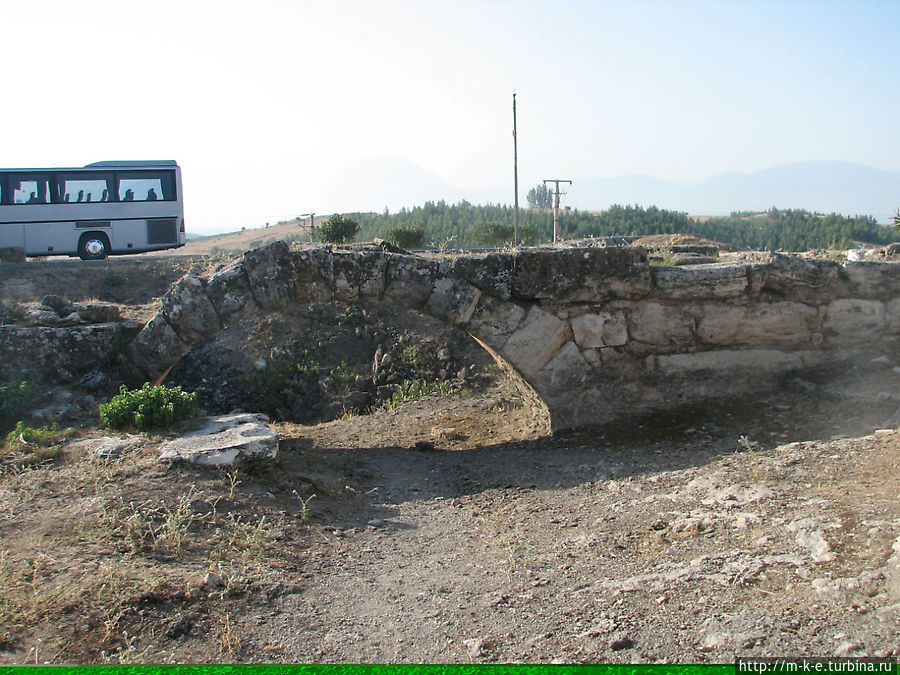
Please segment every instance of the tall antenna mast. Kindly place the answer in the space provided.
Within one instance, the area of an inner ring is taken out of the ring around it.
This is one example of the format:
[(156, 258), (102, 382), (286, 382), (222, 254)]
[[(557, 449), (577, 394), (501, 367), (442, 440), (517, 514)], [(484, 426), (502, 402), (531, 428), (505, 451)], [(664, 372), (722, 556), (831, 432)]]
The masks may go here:
[(519, 241), (519, 213), (518, 190), (517, 159), (517, 139), (516, 116), (516, 94), (514, 90), (513, 95), (513, 130), (514, 152), (514, 189), (515, 193), (514, 204), (514, 245), (518, 247)]

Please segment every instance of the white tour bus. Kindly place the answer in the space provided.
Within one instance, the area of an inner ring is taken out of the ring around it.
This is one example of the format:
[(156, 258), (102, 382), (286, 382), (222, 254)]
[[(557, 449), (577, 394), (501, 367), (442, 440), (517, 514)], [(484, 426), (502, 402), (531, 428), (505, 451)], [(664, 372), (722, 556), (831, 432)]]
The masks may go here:
[(26, 256), (77, 255), (84, 260), (104, 259), (109, 255), (129, 254), (184, 246), (186, 240), (180, 169), (174, 160), (164, 161), (107, 161), (90, 164), (82, 168), (0, 169), (0, 251)]

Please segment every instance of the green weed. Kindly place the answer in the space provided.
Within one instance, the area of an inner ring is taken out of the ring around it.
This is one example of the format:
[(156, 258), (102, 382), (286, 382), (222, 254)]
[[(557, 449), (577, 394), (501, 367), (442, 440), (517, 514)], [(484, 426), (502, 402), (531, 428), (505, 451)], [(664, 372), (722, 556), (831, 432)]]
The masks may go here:
[(416, 368), (422, 365), (422, 358), (418, 347), (414, 346), (408, 346), (402, 350), (401, 357), (401, 361), (405, 364), (410, 366)]
[(442, 381), (429, 382), (425, 380), (418, 380), (405, 381), (398, 386), (390, 400), (385, 404), (386, 410), (394, 410), (407, 401), (427, 396), (434, 395), (441, 397), (445, 397), (454, 393), (455, 389), (450, 382)]
[(170, 427), (177, 421), (189, 416), (197, 409), (197, 394), (193, 392), (185, 392), (179, 387), (172, 388), (162, 385), (154, 386), (146, 382), (141, 389), (129, 390), (123, 385), (119, 393), (108, 403), (100, 404), (99, 410), (102, 421), (106, 426), (117, 429), (126, 429), (135, 428), (141, 430)]
[(37, 428), (28, 427), (20, 420), (6, 436), (3, 448), (3, 455), (22, 453), (22, 466), (34, 466), (57, 459), (61, 453), (61, 448), (57, 443), (59, 436), (56, 424)]

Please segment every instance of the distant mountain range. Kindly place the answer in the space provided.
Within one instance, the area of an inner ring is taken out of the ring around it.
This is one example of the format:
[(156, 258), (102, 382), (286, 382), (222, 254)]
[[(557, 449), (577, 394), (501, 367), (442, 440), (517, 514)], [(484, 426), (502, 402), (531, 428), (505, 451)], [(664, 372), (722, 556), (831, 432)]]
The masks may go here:
[[(900, 205), (900, 173), (842, 161), (810, 161), (779, 166), (754, 173), (724, 173), (691, 185), (672, 182), (646, 175), (635, 175), (601, 178), (572, 176), (573, 185), (564, 187), (567, 193), (561, 204), (584, 210), (603, 210), (614, 204), (651, 206), (698, 215), (727, 215), (733, 211), (764, 211), (771, 207), (805, 209), (815, 212), (873, 216), (887, 224)], [(343, 212), (380, 210), (387, 204), (394, 211), (440, 200), (453, 204), (464, 199), (474, 204), (498, 203), (512, 204), (512, 187), (492, 186), (465, 188), (453, 185), (406, 160), (379, 158), (341, 168), (341, 174), (316, 193), (321, 202), (334, 204)], [(520, 176), (520, 205), (525, 207), (527, 192), (534, 186), (522, 183)]]
[(846, 215), (871, 215), (887, 223), (900, 205), (900, 172), (893, 172), (843, 161), (812, 161), (780, 166), (751, 174), (735, 173), (719, 174), (695, 185), (684, 185), (643, 175), (637, 175), (609, 178), (575, 178), (562, 203), (584, 210), (604, 209), (613, 204), (634, 204), (687, 212), (694, 215), (726, 215), (733, 211), (762, 211), (774, 206), (780, 209), (797, 208), (826, 213), (836, 212)]

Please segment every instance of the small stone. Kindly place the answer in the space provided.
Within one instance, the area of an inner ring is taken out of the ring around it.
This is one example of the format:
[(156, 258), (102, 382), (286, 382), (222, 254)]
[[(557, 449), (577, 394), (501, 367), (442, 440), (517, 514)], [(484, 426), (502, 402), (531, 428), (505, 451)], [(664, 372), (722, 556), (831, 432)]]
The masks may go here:
[(834, 654), (836, 656), (841, 657), (845, 657), (862, 650), (864, 646), (861, 642), (851, 641), (845, 641), (839, 645)]
[(203, 579), (202, 586), (209, 588), (220, 588), (225, 586), (226, 582), (225, 577), (214, 572), (207, 572)]
[(622, 633), (612, 637), (609, 643), (609, 647), (614, 651), (618, 651), (632, 648), (636, 642), (627, 634)]
[(385, 523), (384, 520), (376, 518), (368, 520), (367, 525), (372, 528), (378, 528), (383, 527)]
[(489, 644), (487, 640), (483, 638), (476, 638), (474, 639), (464, 640), (463, 643), (466, 647), (469, 655), (472, 659), (484, 656), (485, 653), (489, 646)]

